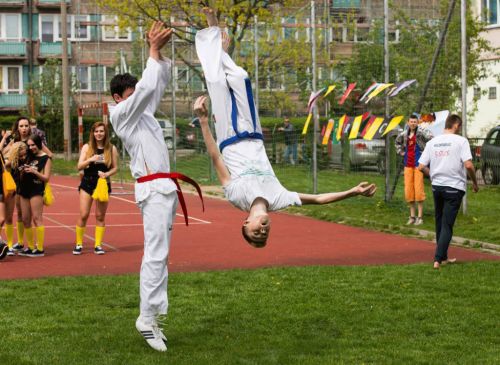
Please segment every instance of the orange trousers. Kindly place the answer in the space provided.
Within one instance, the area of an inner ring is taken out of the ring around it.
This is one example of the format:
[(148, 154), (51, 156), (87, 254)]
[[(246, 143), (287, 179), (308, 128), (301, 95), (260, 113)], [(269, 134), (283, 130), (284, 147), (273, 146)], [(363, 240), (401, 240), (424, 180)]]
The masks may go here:
[(404, 184), (405, 200), (408, 202), (417, 202), (424, 201), (426, 197), (424, 189), (424, 177), (423, 173), (416, 168), (408, 167), (404, 167)]

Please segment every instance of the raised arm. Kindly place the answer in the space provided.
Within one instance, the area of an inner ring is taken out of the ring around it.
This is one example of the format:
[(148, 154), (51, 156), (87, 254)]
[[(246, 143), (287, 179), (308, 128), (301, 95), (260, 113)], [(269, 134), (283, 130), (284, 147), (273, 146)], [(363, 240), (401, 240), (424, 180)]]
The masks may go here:
[(208, 111), (206, 107), (206, 96), (201, 96), (197, 98), (194, 104), (194, 111), (200, 120), (200, 124), (204, 141), (207, 148), (207, 152), (212, 160), (218, 176), (219, 180), (223, 186), (227, 184), (231, 179), (230, 173), (225, 165), (216, 143), (211, 133), (208, 121)]
[(316, 204), (318, 205), (327, 204), (338, 201), (348, 198), (360, 195), (367, 197), (372, 197), (375, 193), (377, 189), (376, 184), (370, 184), (367, 182), (361, 182), (360, 184), (346, 191), (339, 192), (335, 192), (319, 194), (306, 194), (300, 193), (298, 194), (301, 201), (303, 205), (310, 204)]

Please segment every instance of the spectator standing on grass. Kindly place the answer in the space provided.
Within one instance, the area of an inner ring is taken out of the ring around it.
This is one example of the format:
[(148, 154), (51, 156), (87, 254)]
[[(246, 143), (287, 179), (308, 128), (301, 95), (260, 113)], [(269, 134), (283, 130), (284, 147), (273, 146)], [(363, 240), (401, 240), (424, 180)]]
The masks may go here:
[(475, 193), (479, 190), (477, 182), (469, 143), (467, 139), (459, 135), (463, 121), (458, 115), (452, 114), (446, 120), (444, 134), (434, 138), (428, 143), (419, 160), (418, 169), (426, 174), (430, 174), (434, 200), (435, 210), (436, 248), (434, 260), (434, 268), (438, 270), (441, 264), (455, 262), (456, 259), (448, 259), (448, 248), (452, 238), (454, 225), (467, 185), (466, 170), (472, 181), (472, 188)]
[[(423, 204), (426, 198), (424, 188), (424, 175), (418, 168), (418, 161), (422, 152), (425, 148), (427, 142), (432, 138), (432, 134), (428, 129), (420, 127), (418, 123), (418, 115), (412, 114), (407, 123), (407, 128), (397, 136), (395, 142), (397, 153), (404, 157), (404, 189), (405, 199), (410, 208), (410, 216), (406, 225), (421, 225), (423, 222)], [(418, 216), (415, 216), (416, 210), (417, 205), (418, 212)]]
[(285, 149), (284, 154), (284, 159), (285, 163), (290, 163), (293, 165), (298, 162), (297, 155), (297, 138), (294, 126), (290, 122), (289, 118), (285, 116), (284, 121), (284, 125), (277, 130), (284, 132)]
[[(92, 195), (97, 186), (98, 178), (105, 178), (108, 186), (108, 193), (111, 193), (111, 187), (110, 176), (114, 175), (118, 169), (118, 152), (115, 146), (110, 143), (110, 137), (108, 127), (102, 122), (97, 122), (92, 125), (89, 135), (89, 142), (82, 147), (78, 163), (78, 170), (83, 172), (83, 176), (80, 184), (78, 188), (79, 192), (79, 196), (80, 216), (76, 225), (76, 242), (73, 251), (74, 256), (82, 254), (83, 239), (87, 222), (89, 216), (93, 201)], [(96, 221), (95, 232), (94, 253), (100, 255), (105, 254), (102, 244), (105, 230), (105, 217), (108, 205), (108, 202), (96, 201), (95, 214)]]

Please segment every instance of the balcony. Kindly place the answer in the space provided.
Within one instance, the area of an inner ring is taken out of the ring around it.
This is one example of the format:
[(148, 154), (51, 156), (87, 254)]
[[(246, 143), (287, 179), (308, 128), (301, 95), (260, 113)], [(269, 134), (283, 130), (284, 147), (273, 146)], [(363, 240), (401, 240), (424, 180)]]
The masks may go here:
[(21, 94), (0, 94), (0, 108), (7, 109), (19, 109), (23, 108), (27, 106), (27, 95)]
[(9, 9), (18, 8), (23, 8), (25, 3), (25, 0), (0, 0), (0, 8), (2, 9), (6, 9), (11, 8)]
[[(38, 45), (38, 59), (55, 58), (62, 58), (62, 42), (39, 42)], [(71, 58), (71, 44), (72, 43), (68, 42), (68, 58)]]
[(0, 59), (8, 59), (10, 60), (17, 59), (21, 60), (26, 59), (27, 52), (26, 47), (26, 42), (0, 42)]
[[(39, 8), (44, 8), (53, 9), (60, 8), (61, 4), (61, 1), (59, 0), (37, 0), (36, 2), (36, 6)], [(67, 6), (71, 6), (71, 0), (65, 0)], [(3, 1), (5, 0), (0, 0), (0, 2)]]

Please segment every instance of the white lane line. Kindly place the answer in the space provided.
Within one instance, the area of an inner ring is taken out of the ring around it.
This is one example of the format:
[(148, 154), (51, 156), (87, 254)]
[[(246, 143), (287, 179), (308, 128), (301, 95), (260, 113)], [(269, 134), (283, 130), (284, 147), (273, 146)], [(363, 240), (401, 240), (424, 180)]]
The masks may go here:
[[(123, 198), (121, 198), (116, 196), (110, 195), (110, 198), (116, 199), (122, 201), (133, 204), (133, 205), (137, 206), (136, 201)], [(188, 218), (191, 219), (195, 220), (199, 222), (207, 224), (211, 224), (212, 222), (204, 220), (194, 217), (188, 215)], [(66, 188), (72, 188), (74, 187), (65, 186), (67, 185), (53, 184), (51, 183), (52, 186), (54, 186)], [(185, 217), (181, 214), (177, 213), (175, 214), (180, 217)]]
[[(138, 223), (134, 224), (106, 224), (106, 228), (123, 227), (143, 227), (143, 223)], [(66, 226), (56, 225), (44, 225), (45, 228), (66, 228)], [(191, 225), (203, 225), (206, 223), (196, 222), (192, 222), (188, 224)], [(175, 222), (174, 225), (180, 225), (184, 226), (186, 224), (183, 222)], [(86, 227), (95, 227), (95, 225), (93, 225), (87, 224)], [(50, 219), (44, 214), (44, 218)], [(92, 238), (93, 240), (93, 237), (89, 237)]]
[[(47, 217), (44, 218), (56, 224), (61, 227), (69, 230), (73, 232), (75, 232), (75, 229), (56, 220)], [(111, 245), (102, 242), (102, 245), (106, 247), (110, 248), (116, 251), (119, 251), (119, 249)], [(85, 235), (83, 236), (92, 241), (94, 241), (94, 237), (84, 234)]]
[[(81, 214), (79, 213), (58, 213), (44, 212), (43, 214), (44, 216), (48, 215), (59, 216), (78, 216)], [(106, 212), (106, 216), (113, 215), (119, 216), (123, 215), (127, 216), (132, 215), (140, 215), (142, 214), (138, 212), (132, 213), (127, 213), (111, 212)]]

